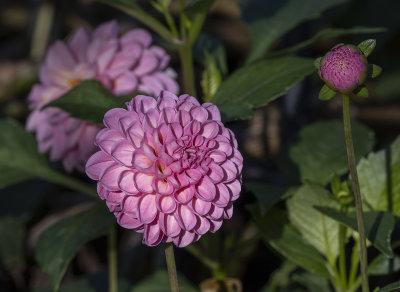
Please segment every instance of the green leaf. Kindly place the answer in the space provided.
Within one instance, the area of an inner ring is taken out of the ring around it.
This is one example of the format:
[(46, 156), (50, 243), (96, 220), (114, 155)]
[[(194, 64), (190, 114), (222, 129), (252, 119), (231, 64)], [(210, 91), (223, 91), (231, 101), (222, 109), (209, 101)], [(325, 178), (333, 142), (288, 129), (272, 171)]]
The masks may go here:
[[(274, 52), (268, 56), (280, 56), (294, 53), (298, 51), (308, 47), (314, 44), (323, 40), (336, 38), (347, 35), (354, 34), (365, 34), (378, 33), (386, 31), (386, 28), (380, 27), (355, 27), (348, 29), (324, 29), (320, 31), (311, 38), (307, 40), (297, 44), (291, 47)], [(319, 64), (320, 58), (315, 60), (319, 62), (314, 63), (317, 69), (319, 69)]]
[(337, 92), (336, 92), (328, 87), (326, 84), (324, 84), (320, 91), (318, 98), (321, 100), (326, 101), (330, 100), (331, 99), (335, 96), (336, 96)]
[(394, 258), (387, 258), (384, 254), (380, 254), (369, 263), (368, 268), (368, 274), (373, 275), (387, 275), (393, 273), (394, 273), (400, 270), (400, 257), (395, 255)]
[(376, 78), (377, 77), (381, 74), (382, 70), (383, 69), (379, 66), (374, 64), (370, 64), (368, 67), (368, 76), (372, 78)]
[(365, 57), (368, 57), (372, 52), (375, 48), (376, 44), (376, 40), (374, 39), (369, 39), (362, 42), (358, 45), (358, 47), (362, 53), (363, 53)]
[(116, 8), (138, 20), (154, 31), (160, 36), (172, 44), (174, 43), (175, 37), (164, 24), (146, 12), (141, 6), (135, 3), (139, 1), (133, 0), (96, 0), (109, 5)]
[[(134, 287), (130, 292), (170, 292), (170, 286), (168, 274), (167, 270), (160, 270), (136, 285)], [(179, 287), (181, 292), (197, 292), (198, 290), (185, 278), (181, 275), (178, 275), (178, 279)]]
[(391, 99), (396, 100), (400, 94), (400, 82), (397, 81), (400, 80), (400, 71), (393, 71), (391, 72), (385, 72), (384, 77), (374, 80), (374, 91), (376, 99), (381, 100), (387, 100)]
[(53, 289), (57, 290), (69, 263), (82, 245), (87, 242), (106, 234), (108, 230), (112, 227), (115, 222), (115, 218), (107, 211), (103, 204), (99, 204), (89, 209), (65, 219), (60, 220), (42, 233), (38, 240), (35, 250), (35, 257), (41, 268), (45, 272), (49, 275), (52, 281)]
[[(330, 1), (312, 0), (297, 0), (279, 1), (281, 7), (271, 16), (269, 12), (270, 8), (268, 7), (271, 1), (259, 0), (255, 1), (248, 1), (247, 7), (243, 7), (245, 11), (248, 6), (256, 5), (257, 1), (266, 5), (258, 4), (265, 12), (266, 17), (255, 19), (247, 17), (245, 12), (245, 20), (249, 23), (249, 27), (252, 39), (252, 50), (248, 58), (247, 63), (252, 62), (263, 56), (268, 49), (274, 44), (274, 42), (301, 23), (305, 21), (319, 17), (322, 13), (324, 11), (332, 7), (345, 2), (345, 0), (334, 0)], [(258, 13), (261, 14), (262, 10)]]
[[(338, 121), (319, 122), (306, 126), (299, 131), (299, 141), (290, 148), (290, 158), (298, 165), (302, 180), (325, 184), (329, 182), (333, 177), (335, 173), (339, 175), (345, 174), (348, 169), (348, 164), (344, 138), (344, 131), (342, 123)], [(368, 128), (358, 123), (353, 121), (352, 126), (354, 146), (357, 160), (371, 150), (374, 143), (374, 135)]]
[(7, 269), (12, 269), (13, 266), (23, 263), (24, 259), (24, 249), (25, 229), (25, 225), (27, 220), (27, 216), (8, 216), (0, 218), (0, 232), (2, 239), (0, 242), (0, 264)]
[(201, 84), (203, 92), (204, 100), (204, 101), (208, 102), (212, 102), (212, 99), (218, 89), (222, 81), (222, 77), (220, 72), (217, 67), (215, 59), (210, 55), (211, 54), (206, 53), (205, 66), (202, 76)]
[(298, 283), (302, 284), (303, 286), (307, 288), (307, 292), (313, 292), (330, 291), (329, 282), (328, 280), (320, 276), (308, 273), (302, 273), (300, 274), (294, 274), (293, 276), (293, 280)]
[(390, 147), (375, 153), (371, 153), (367, 158), (363, 158), (359, 163), (357, 168), (359, 176), (360, 188), (363, 198), (367, 206), (374, 210), (391, 211), (396, 216), (400, 216), (400, 137), (398, 137)]
[(45, 108), (50, 107), (58, 107), (68, 112), (73, 117), (89, 121), (95, 123), (102, 124), (104, 114), (109, 110), (113, 108), (123, 107), (123, 102), (115, 97), (96, 80), (86, 80), (72, 89), (62, 96), (46, 105)]
[[(94, 274), (90, 274), (84, 277), (82, 277), (72, 280), (66, 281), (66, 283), (61, 285), (58, 292), (92, 292), (107, 291), (108, 283), (108, 270), (102, 270)], [(118, 292), (129, 292), (132, 286), (125, 278), (118, 278)], [(34, 292), (51, 292), (51, 289), (35, 289)]]
[(4, 119), (0, 121), (0, 168), (0, 188), (30, 179), (39, 177), (46, 178), (49, 174), (50, 170), (46, 160), (43, 156), (38, 153), (36, 141), (32, 135), (26, 132), (24, 128), (15, 121)]
[(200, 32), (208, 11), (211, 6), (215, 0), (193, 0), (183, 9), (183, 18), (188, 22), (189, 40), (189, 44), (193, 44), (198, 36)]
[(216, 64), (219, 71), (221, 72), (222, 76), (226, 76), (228, 74), (228, 70), (226, 56), (226, 52), (223, 44), (221, 40), (217, 38), (207, 34), (201, 33), (194, 44), (192, 49), (194, 57), (203, 63), (207, 62), (206, 61), (206, 55), (209, 54), (214, 60)]
[(365, 86), (361, 86), (355, 93), (358, 97), (364, 98), (368, 98), (369, 94), (367, 87), (364, 85)]
[(107, 4), (122, 5), (126, 7), (127, 8), (138, 10), (140, 11), (143, 10), (137, 3), (139, 1), (135, 0), (97, 0), (98, 2), (102, 2)]
[(330, 273), (327, 268), (327, 264), (321, 254), (301, 236), (299, 232), (290, 224), (288, 224), (287, 220), (284, 216), (283, 212), (275, 208), (271, 209), (269, 213), (265, 216), (261, 216), (259, 209), (257, 205), (253, 205), (248, 208), (250, 211), (257, 227), (261, 233), (265, 241), (277, 251), (289, 260), (311, 272), (326, 278), (330, 277)]
[(189, 2), (189, 4), (184, 8), (183, 12), (188, 19), (192, 19), (198, 15), (201, 14), (206, 14), (209, 9), (211, 6), (215, 1), (216, 0), (193, 0)]
[(290, 193), (287, 188), (275, 186), (259, 182), (250, 182), (245, 182), (245, 188), (250, 189), (256, 197), (259, 203), (261, 214), (263, 216), (277, 203), (288, 196)]
[(251, 110), (265, 105), (284, 94), (296, 83), (315, 71), (313, 64), (313, 60), (311, 59), (292, 57), (284, 57), (275, 59), (263, 60), (250, 65), (245, 66), (231, 74), (229, 78), (222, 83), (214, 97), (213, 101), (219, 108), (222, 113), (224, 120), (243, 119), (248, 118), (252, 112)]
[(315, 210), (314, 206), (325, 207), (331, 207), (336, 209), (340, 209), (340, 206), (330, 193), (321, 186), (317, 185), (306, 184), (299, 188), (292, 197), (287, 200), (288, 215), (290, 221), (300, 232), (305, 240), (306, 240), (311, 244), (321, 253), (326, 256), (330, 263), (334, 263), (339, 251), (338, 240), (339, 224), (335, 221)]
[(269, 278), (268, 281), (261, 290), (261, 292), (273, 292), (280, 291), (279, 288), (286, 287), (289, 285), (291, 279), (291, 275), (297, 268), (297, 267), (293, 262), (286, 260), (285, 259), (279, 268), (275, 269)]
[(315, 69), (319, 70), (320, 69), (320, 65), (322, 58), (323, 57), (319, 57), (315, 59), (313, 64), (314, 64)]
[(382, 292), (399, 291), (400, 289), (400, 281), (396, 281), (398, 282), (394, 282), (378, 290), (377, 292)]
[[(384, 254), (389, 257), (393, 257), (393, 252), (391, 246), (391, 234), (394, 228), (395, 219), (391, 213), (385, 212), (370, 211), (368, 212), (364, 212), (365, 228), (366, 236), (369, 241), (380, 251)], [(320, 206), (316, 206), (315, 209), (329, 217), (351, 228), (356, 231), (358, 230), (356, 216), (355, 212), (346, 215), (330, 208), (325, 208)]]

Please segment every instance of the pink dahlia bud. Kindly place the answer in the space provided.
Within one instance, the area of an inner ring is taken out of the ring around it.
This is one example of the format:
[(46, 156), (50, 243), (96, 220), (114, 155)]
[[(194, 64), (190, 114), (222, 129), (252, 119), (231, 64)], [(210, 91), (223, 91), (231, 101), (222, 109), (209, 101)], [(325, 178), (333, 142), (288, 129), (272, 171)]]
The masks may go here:
[(367, 74), (368, 63), (366, 58), (356, 46), (340, 44), (332, 48), (322, 59), (320, 65), (319, 75), (331, 89), (344, 93), (349, 93), (365, 82)]
[(169, 92), (163, 91), (157, 99), (146, 96), (137, 96), (127, 103), (127, 110), (120, 108), (113, 109), (107, 112), (104, 118), (105, 129), (101, 130), (96, 137), (96, 144), (102, 149), (90, 157), (86, 165), (86, 172), (89, 177), (98, 181), (98, 193), (101, 198), (105, 199), (110, 211), (114, 213), (120, 225), (144, 234), (143, 241), (146, 245), (153, 246), (163, 242), (172, 242), (180, 248), (197, 240), (208, 231), (214, 232), (220, 228), (224, 219), (231, 218), (233, 210), (232, 204), (239, 196), (241, 185), (242, 158), (234, 134), (221, 123), (219, 110), (215, 105), (208, 103), (200, 105), (194, 97), (187, 95), (176, 96)]
[(42, 107), (51, 101), (58, 98), (85, 79), (96, 79), (116, 95), (131, 94), (138, 91), (157, 96), (164, 89), (178, 93), (178, 86), (175, 80), (176, 74), (169, 66), (169, 57), (162, 48), (152, 45), (151, 35), (143, 29), (134, 29), (119, 37), (120, 27), (116, 21), (111, 21), (101, 25), (91, 33), (84, 28), (78, 29), (67, 43), (58, 41), (50, 47), (40, 72), (40, 83), (33, 87), (28, 98), (32, 112), (28, 119), (27, 129), (36, 133), (40, 153), (50, 152), (50, 160), (57, 160), (62, 159), (66, 170), (71, 171), (75, 168), (82, 171), (89, 156), (95, 152), (96, 148), (93, 144), (94, 138), (100, 127), (78, 119), (72, 118), (65, 112), (56, 108), (49, 108), (39, 111)]

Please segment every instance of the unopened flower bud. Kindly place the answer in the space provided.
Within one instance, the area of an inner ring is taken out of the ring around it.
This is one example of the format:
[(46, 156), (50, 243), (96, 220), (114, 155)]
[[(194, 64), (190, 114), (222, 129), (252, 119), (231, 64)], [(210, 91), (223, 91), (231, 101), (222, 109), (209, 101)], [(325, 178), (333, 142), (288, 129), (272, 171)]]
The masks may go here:
[(330, 88), (341, 93), (349, 93), (365, 82), (367, 76), (368, 66), (368, 61), (361, 51), (355, 45), (349, 45), (339, 44), (332, 48), (321, 60), (320, 64), (319, 75)]

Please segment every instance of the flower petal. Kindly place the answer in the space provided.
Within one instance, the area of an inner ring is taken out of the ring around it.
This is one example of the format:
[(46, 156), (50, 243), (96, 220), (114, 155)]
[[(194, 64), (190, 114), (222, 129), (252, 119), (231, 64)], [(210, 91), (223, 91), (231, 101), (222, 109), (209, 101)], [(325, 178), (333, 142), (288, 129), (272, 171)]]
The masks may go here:
[(113, 145), (125, 139), (125, 138), (121, 133), (119, 130), (112, 130), (105, 128), (98, 133), (95, 140), (96, 145), (100, 147), (103, 151), (111, 155), (111, 152)]
[(126, 170), (120, 173), (118, 180), (118, 186), (121, 190), (127, 194), (132, 195), (136, 195), (140, 192), (139, 191), (136, 187), (136, 186), (134, 182), (134, 175), (135, 173), (131, 170)]
[(204, 176), (202, 180), (196, 186), (197, 197), (205, 201), (213, 201), (216, 195), (216, 189), (214, 183), (206, 176)]
[(231, 202), (231, 193), (224, 183), (221, 183), (217, 185), (216, 190), (217, 188), (217, 193), (215, 198), (212, 203), (217, 206), (220, 207), (224, 208), (225, 207)]
[(155, 182), (155, 189), (156, 193), (163, 195), (170, 195), (174, 191), (174, 187), (173, 186), (168, 180), (162, 179), (157, 179), (156, 177)]
[(192, 208), (196, 214), (201, 215), (199, 216), (204, 216), (209, 213), (209, 212), (211, 208), (211, 202), (208, 202), (201, 199), (195, 198), (193, 198), (192, 203)]
[(190, 208), (185, 205), (180, 205), (174, 215), (181, 227), (183, 229), (188, 231), (193, 229), (195, 226), (197, 221), (197, 217)]
[(126, 170), (126, 168), (115, 163), (110, 166), (104, 170), (100, 177), (99, 181), (102, 183), (105, 188), (111, 191), (117, 191), (119, 190), (118, 183), (118, 178), (122, 171)]
[(155, 200), (156, 196), (152, 194), (147, 194), (149, 195), (143, 195), (139, 200), (137, 204), (137, 214), (139, 221), (140, 221), (145, 224), (148, 224), (154, 221), (158, 213)]
[(208, 118), (208, 114), (207, 110), (203, 107), (201, 106), (197, 106), (199, 107), (195, 107), (190, 110), (190, 113), (193, 119), (199, 121), (199, 122), (203, 122), (207, 120)]
[(99, 180), (100, 175), (103, 171), (114, 163), (110, 156), (104, 152), (102, 151), (98, 151), (93, 155), (89, 158), (86, 164), (86, 173), (91, 179), (95, 180)]
[(123, 227), (129, 229), (136, 229), (141, 227), (144, 225), (139, 220), (132, 218), (123, 213), (121, 213), (118, 218), (118, 224)]
[(209, 171), (207, 174), (211, 181), (217, 184), (224, 180), (225, 176), (224, 169), (223, 171), (222, 167), (217, 164), (212, 162), (208, 165)]
[(130, 167), (133, 165), (133, 155), (135, 151), (135, 149), (129, 141), (125, 140), (122, 140), (116, 144), (113, 145), (111, 150), (111, 154), (114, 159), (121, 164), (125, 166)]
[(93, 32), (92, 37), (94, 39), (108, 40), (108, 39), (117, 37), (119, 33), (120, 29), (120, 27), (117, 21), (113, 20), (108, 22), (104, 23), (97, 27), (95, 31)]
[(166, 214), (169, 214), (175, 211), (176, 209), (177, 204), (176, 203), (172, 197), (167, 195), (163, 195), (157, 194), (156, 201), (158, 210)]
[(160, 226), (165, 235), (169, 237), (174, 237), (178, 236), (182, 229), (181, 228), (178, 222), (173, 215), (164, 214), (166, 215), (161, 215), (159, 221)]
[(137, 213), (139, 201), (141, 200), (141, 197), (139, 196), (134, 196), (126, 195), (123, 201), (123, 212), (127, 214), (131, 217), (134, 218), (138, 218), (138, 213)]
[(145, 227), (143, 239), (143, 243), (149, 246), (154, 246), (159, 244), (162, 240), (164, 236), (162, 232), (158, 223), (153, 223), (155, 224), (147, 225)]
[(194, 232), (186, 231), (182, 231), (181, 234), (173, 239), (174, 244), (178, 247), (184, 247), (198, 240), (199, 238)]
[(142, 172), (136, 172), (134, 176), (134, 180), (136, 187), (140, 192), (147, 193), (152, 193), (153, 191), (153, 186), (154, 176), (150, 174), (140, 173)]
[(209, 231), (211, 226), (210, 221), (207, 219), (201, 216), (198, 217), (198, 222), (194, 230), (196, 234), (202, 235)]
[(186, 187), (180, 189), (175, 192), (174, 196), (177, 202), (182, 203), (180, 204), (185, 204), (192, 200), (193, 196), (194, 196), (195, 188), (193, 185), (190, 185)]
[(124, 44), (135, 42), (135, 43), (139, 43), (144, 47), (146, 48), (150, 46), (152, 39), (151, 35), (145, 30), (143, 29), (135, 29), (130, 31), (123, 35), (121, 39), (121, 43)]
[(103, 121), (106, 126), (107, 127), (111, 129), (118, 130), (119, 128), (119, 118), (128, 112), (124, 109), (120, 108), (114, 108), (108, 111), (107, 111), (104, 117)]

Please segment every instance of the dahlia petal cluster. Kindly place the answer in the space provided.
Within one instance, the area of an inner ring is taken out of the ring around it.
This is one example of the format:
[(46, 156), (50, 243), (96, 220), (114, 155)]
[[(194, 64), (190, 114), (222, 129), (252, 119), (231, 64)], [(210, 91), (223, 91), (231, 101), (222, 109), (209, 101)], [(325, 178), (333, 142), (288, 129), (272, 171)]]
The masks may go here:
[(28, 119), (26, 130), (36, 132), (40, 153), (49, 152), (51, 161), (62, 159), (64, 167), (68, 171), (75, 169), (82, 171), (87, 160), (97, 149), (93, 144), (94, 139), (101, 127), (72, 117), (67, 113), (57, 108), (48, 108), (41, 110), (44, 105), (58, 98), (85, 79), (95, 79), (116, 95), (131, 94), (138, 91), (157, 96), (161, 90), (167, 90), (178, 93), (178, 86), (175, 80), (176, 74), (168, 65), (170, 58), (162, 48), (152, 45), (152, 37), (148, 32), (142, 29), (134, 29), (119, 37), (120, 27), (116, 21), (111, 21), (101, 25), (91, 33), (84, 28), (78, 29), (67, 42), (58, 41), (50, 47), (40, 71), (40, 83), (34, 86), (29, 95), (28, 99), (32, 112)]
[(197, 240), (208, 231), (214, 232), (220, 228), (224, 219), (232, 218), (233, 203), (239, 196), (241, 188), (241, 176), (243, 160), (233, 133), (222, 124), (219, 109), (211, 103), (200, 104), (194, 97), (187, 95), (177, 96), (164, 90), (157, 99), (141, 95), (136, 97), (127, 103), (127, 109), (118, 108), (108, 111), (104, 118), (105, 127), (97, 135), (95, 141), (100, 150), (90, 157), (86, 165), (86, 172), (89, 177), (98, 181), (97, 188), (99, 196), (105, 200), (110, 211), (114, 213), (120, 225), (144, 234), (143, 243), (151, 247), (162, 242), (172, 242), (180, 248)]
[(322, 59), (320, 65), (319, 75), (331, 89), (344, 93), (349, 93), (365, 82), (367, 75), (368, 63), (366, 58), (360, 50), (355, 45), (349, 45), (339, 44), (332, 48)]

